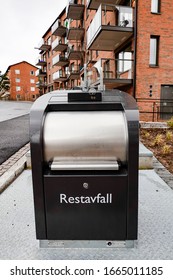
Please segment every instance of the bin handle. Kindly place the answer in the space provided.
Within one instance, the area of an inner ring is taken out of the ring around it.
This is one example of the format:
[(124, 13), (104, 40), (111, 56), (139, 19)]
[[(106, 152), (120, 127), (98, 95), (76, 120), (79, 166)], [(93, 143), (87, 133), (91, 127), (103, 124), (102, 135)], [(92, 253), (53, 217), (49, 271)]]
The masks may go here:
[(119, 170), (119, 165), (117, 161), (113, 161), (95, 162), (63, 162), (53, 161), (50, 166), (51, 170)]

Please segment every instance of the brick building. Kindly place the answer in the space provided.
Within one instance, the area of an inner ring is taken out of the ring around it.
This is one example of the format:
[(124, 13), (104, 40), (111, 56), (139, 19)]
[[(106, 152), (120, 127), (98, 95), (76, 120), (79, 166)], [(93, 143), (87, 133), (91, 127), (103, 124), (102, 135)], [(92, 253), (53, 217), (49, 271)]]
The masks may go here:
[(37, 86), (38, 80), (39, 79), (35, 76), (35, 72), (37, 69), (37, 67), (25, 61), (23, 61), (9, 66), (6, 72), (9, 78), (10, 82), (10, 95), (9, 99), (12, 100), (23, 100), (34, 101), (39, 95), (39, 90)]
[(173, 113), (173, 65), (172, 61), (173, 37), (172, 26), (173, 16), (173, 8), (171, 0), (149, 0), (147, 1), (139, 0), (69, 0), (69, 3), (49, 28), (43, 36), (39, 47), (40, 51), (40, 56), (36, 65), (42, 67), (37, 72), (40, 83), (40, 91), (43, 93), (58, 89), (68, 89), (84, 85), (84, 65), (87, 65), (87, 79), (90, 87), (99, 88), (104, 84), (106, 89), (119, 89), (127, 92), (135, 97), (139, 106), (141, 120), (154, 121), (168, 119)]

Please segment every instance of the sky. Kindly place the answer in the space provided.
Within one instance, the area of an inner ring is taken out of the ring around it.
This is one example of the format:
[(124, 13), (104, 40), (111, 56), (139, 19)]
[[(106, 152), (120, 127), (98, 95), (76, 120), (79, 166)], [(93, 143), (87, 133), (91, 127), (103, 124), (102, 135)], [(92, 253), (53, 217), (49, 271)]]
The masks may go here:
[(38, 45), (42, 38), (42, 37), (58, 16), (66, 5), (68, 0), (4, 0), (6, 1), (0, 0), (0, 70), (3, 74), (10, 65), (20, 62), (24, 60), (34, 65), (36, 64), (36, 60), (39, 56), (39, 50), (37, 49)]

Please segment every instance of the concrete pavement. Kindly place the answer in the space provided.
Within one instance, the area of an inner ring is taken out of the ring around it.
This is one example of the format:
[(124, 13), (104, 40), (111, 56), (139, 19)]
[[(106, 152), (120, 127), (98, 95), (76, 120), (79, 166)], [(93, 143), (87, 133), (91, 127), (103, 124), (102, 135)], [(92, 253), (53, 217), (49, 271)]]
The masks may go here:
[(1, 101), (0, 99), (0, 122), (2, 122), (6, 120), (12, 119), (23, 115), (29, 114), (30, 110), (31, 107), (33, 103), (28, 101), (19, 101), (21, 102), (13, 101)]
[[(58, 248), (40, 249), (39, 244), (35, 237), (34, 212), (32, 188), (31, 170), (24, 170), (9, 186), (0, 196), (0, 203), (1, 207), (0, 216), (0, 259), (87, 259), (161, 259), (173, 259), (173, 208), (173, 190), (162, 180), (151, 166), (148, 169), (140, 170), (139, 179), (139, 231), (138, 240), (134, 248), (109, 248), (105, 249), (101, 248), (97, 249), (62, 249)], [(150, 165), (154, 162), (151, 153), (144, 147), (140, 144), (140, 161), (141, 168), (148, 168), (143, 165), (148, 161), (147, 157), (150, 158), (149, 163)]]

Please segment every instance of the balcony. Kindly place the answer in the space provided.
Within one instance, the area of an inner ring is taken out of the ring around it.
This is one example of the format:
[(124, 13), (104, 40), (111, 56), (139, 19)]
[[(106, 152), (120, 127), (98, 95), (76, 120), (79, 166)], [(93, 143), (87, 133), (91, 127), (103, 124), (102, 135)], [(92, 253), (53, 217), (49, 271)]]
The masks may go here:
[(85, 30), (82, 26), (81, 28), (81, 25), (79, 21), (75, 21), (77, 22), (75, 24), (73, 20), (72, 22), (69, 22), (68, 30), (67, 35), (67, 39), (70, 40), (81, 41), (83, 39)]
[(69, 79), (72, 80), (76, 80), (80, 79), (80, 68), (82, 68), (78, 65), (74, 65), (74, 64), (70, 66), (69, 69)]
[(36, 87), (41, 89), (42, 88), (46, 88), (47, 87), (47, 83), (42, 81), (38, 81), (36, 84)]
[(64, 42), (63, 44), (62, 41), (63, 40), (56, 38), (58, 39), (55, 39), (52, 43), (52, 50), (55, 51), (63, 52), (67, 50), (68, 45)]
[(47, 64), (47, 62), (43, 59), (39, 57), (36, 61), (36, 65), (39, 66), (46, 66)]
[(133, 81), (133, 60), (131, 59), (108, 59), (104, 58), (106, 59), (101, 59), (94, 64), (92, 69), (93, 70), (89, 72), (89, 80), (90, 86), (97, 87), (102, 83), (105, 85), (106, 89), (109, 89), (120, 88), (124, 86), (128, 86), (132, 85)]
[(68, 48), (68, 53), (67, 51), (68, 55), (68, 59), (71, 60), (82, 60), (84, 57), (84, 52), (80, 45), (78, 46), (74, 45)]
[(87, 0), (87, 8), (90, 9), (97, 10), (99, 8), (100, 4), (108, 4), (117, 5), (122, 4), (120, 3), (124, 1), (120, 0)]
[(38, 77), (46, 77), (47, 75), (47, 73), (46, 72), (41, 70), (42, 69), (38, 69), (37, 71), (36, 69), (35, 75)]
[(53, 58), (52, 62), (53, 66), (63, 66), (61, 67), (66, 66), (69, 64), (69, 59), (68, 61), (67, 55), (63, 55), (59, 54), (54, 57)]
[(70, 18), (76, 20), (80, 20), (83, 16), (85, 7), (86, 6), (82, 4), (82, 1), (69, 0), (68, 3), (66, 10), (67, 18)]
[(51, 29), (52, 36), (53, 35), (55, 35), (60, 37), (64, 37), (66, 34), (67, 28), (60, 23), (62, 22), (58, 19), (53, 25)]
[(62, 71), (63, 70), (58, 70), (57, 72), (53, 73), (53, 81), (55, 82), (59, 82), (66, 81), (68, 78), (67, 73)]
[(92, 21), (87, 32), (87, 49), (94, 50), (112, 51), (115, 50), (124, 44), (133, 34), (133, 9), (130, 7), (105, 5), (101, 4), (99, 8)]
[(43, 39), (39, 42), (38, 46), (38, 49), (44, 51), (46, 51), (50, 50), (51, 46), (51, 45), (44, 41), (44, 39)]

